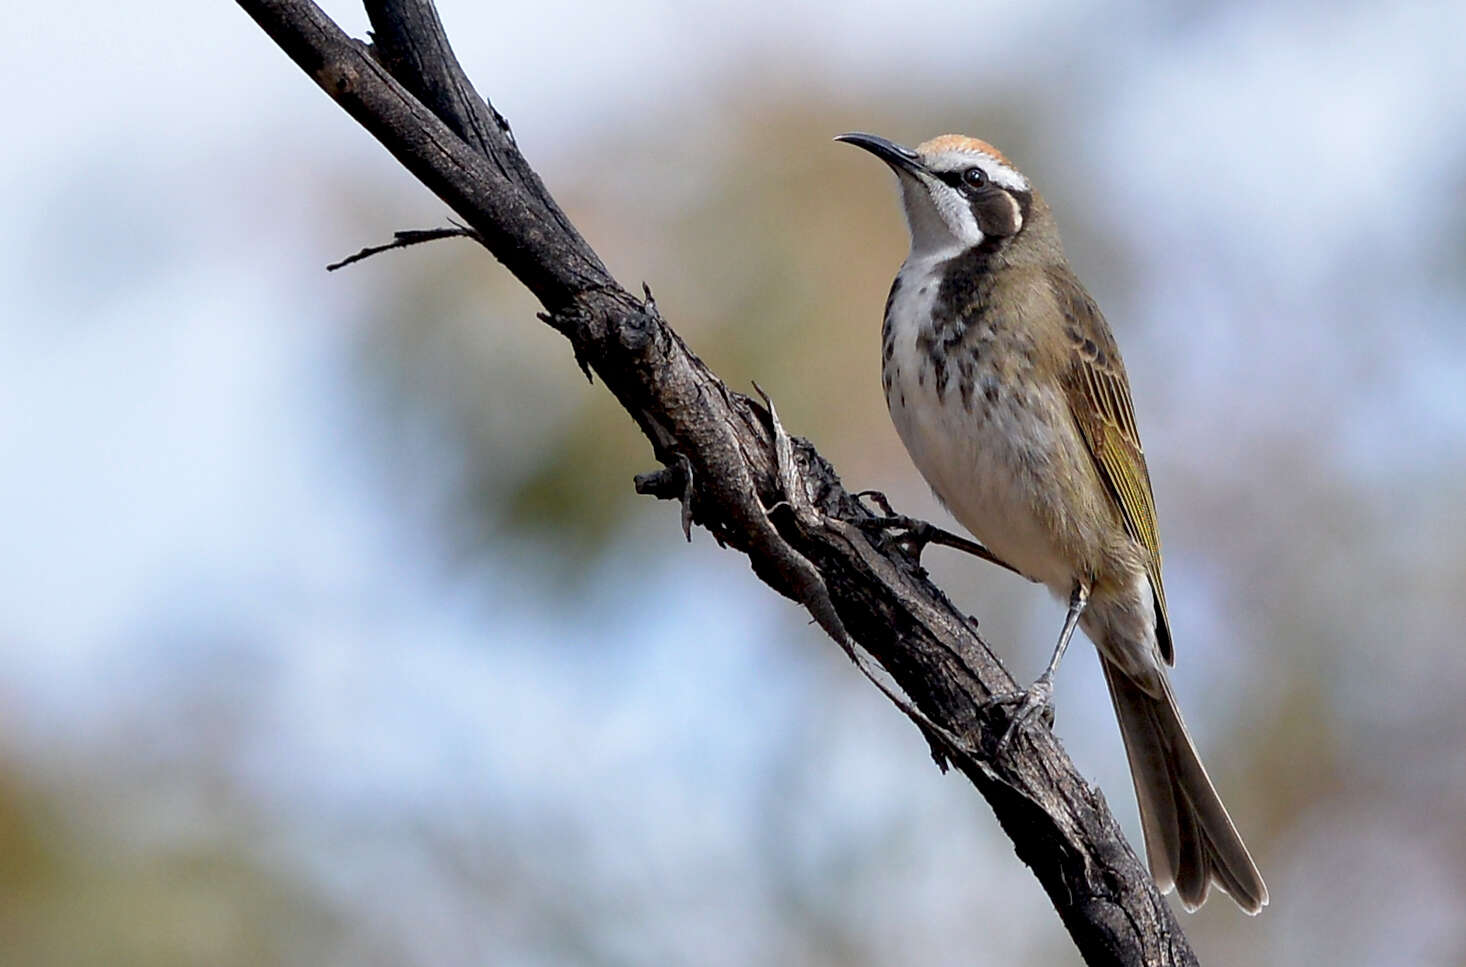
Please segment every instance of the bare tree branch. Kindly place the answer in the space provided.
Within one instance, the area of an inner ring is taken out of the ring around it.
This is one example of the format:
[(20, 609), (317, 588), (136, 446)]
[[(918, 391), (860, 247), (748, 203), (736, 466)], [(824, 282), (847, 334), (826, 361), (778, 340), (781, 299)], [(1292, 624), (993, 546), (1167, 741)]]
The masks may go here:
[[(430, 0), (367, 0), (376, 46), (351, 39), (308, 0), (238, 0), (240, 5), (301, 68), (475, 231), (483, 245), (544, 303), (545, 320), (569, 340), (581, 365), (595, 372), (641, 427), (665, 469), (638, 479), (639, 490), (683, 502), (684, 513), (724, 544), (746, 554), (755, 573), (775, 590), (803, 605), (924, 734), (939, 765), (955, 764), (988, 800), (1021, 859), (1033, 869), (1088, 964), (1194, 964), (1196, 960), (1166, 902), (1126, 841), (1098, 791), (1088, 786), (1048, 729), (1029, 728), (997, 756), (1006, 714), (986, 700), (1015, 692), (1015, 684), (976, 632), (975, 622), (956, 609), (906, 554), (882, 550), (859, 524), (872, 517), (807, 441), (785, 435), (771, 407), (731, 390), (698, 359), (662, 318), (649, 292), (638, 298), (617, 284), (523, 158), (504, 119), (477, 94), (457, 63)], [(909, 700), (889, 687), (861, 656), (861, 649), (876, 659)]]
[(400, 230), (394, 233), (394, 241), (379, 245), (366, 247), (353, 254), (326, 266), (328, 271), (334, 271), (384, 252), (448, 238), (463, 237), (480, 240), (475, 230), (459, 227), (422, 230)]

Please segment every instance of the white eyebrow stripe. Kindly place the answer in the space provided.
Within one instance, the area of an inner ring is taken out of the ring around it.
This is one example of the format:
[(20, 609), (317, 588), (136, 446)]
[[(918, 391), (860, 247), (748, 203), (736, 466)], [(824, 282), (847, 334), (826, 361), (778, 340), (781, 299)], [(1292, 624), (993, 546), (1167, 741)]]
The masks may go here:
[(1019, 173), (1001, 162), (986, 156), (981, 156), (983, 161), (982, 166), (987, 173), (990, 180), (1004, 188), (1021, 191), (1030, 191), (1027, 180)]

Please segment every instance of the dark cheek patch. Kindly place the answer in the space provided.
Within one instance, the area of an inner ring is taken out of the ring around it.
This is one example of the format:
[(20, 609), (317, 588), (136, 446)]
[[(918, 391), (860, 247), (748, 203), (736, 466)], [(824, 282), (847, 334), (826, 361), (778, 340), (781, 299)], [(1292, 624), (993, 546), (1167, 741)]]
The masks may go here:
[(1019, 202), (1007, 192), (1000, 189), (993, 189), (983, 193), (972, 201), (972, 209), (980, 230), (987, 236), (1007, 237), (1016, 234), (1022, 227), (1022, 216)]

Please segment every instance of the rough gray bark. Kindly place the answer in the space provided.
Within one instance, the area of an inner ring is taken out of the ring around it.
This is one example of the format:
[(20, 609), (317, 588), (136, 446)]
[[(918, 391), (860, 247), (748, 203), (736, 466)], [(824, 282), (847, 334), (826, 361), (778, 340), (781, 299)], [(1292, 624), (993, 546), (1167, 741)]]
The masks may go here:
[[(1098, 965), (1195, 964), (1194, 957), (1170, 909), (1126, 841), (1099, 792), (1088, 786), (1048, 729), (1030, 727), (998, 755), (996, 749), (1007, 723), (1003, 707), (983, 704), (993, 695), (1012, 695), (1017, 686), (976, 632), (975, 622), (957, 610), (904, 552), (885, 550), (854, 522), (871, 517), (809, 443), (785, 434), (771, 405), (732, 391), (706, 367), (662, 318), (648, 292), (641, 298), (620, 287), (554, 201), (515, 145), (508, 123), (475, 91), (455, 59), (430, 0), (365, 0), (376, 43), (352, 40), (308, 0), (238, 0), (239, 4), (302, 69), (476, 232), (479, 239), (545, 306), (544, 320), (568, 339), (582, 368), (596, 374), (641, 427), (665, 469), (637, 478), (638, 491), (684, 501), (684, 526), (696, 521), (725, 546), (746, 554), (756, 574), (773, 589), (803, 605), (925, 736), (939, 766), (955, 765), (987, 799), (1022, 860), (1035, 872), (1087, 963)], [(893, 689), (864, 655), (873, 657), (905, 695)]]

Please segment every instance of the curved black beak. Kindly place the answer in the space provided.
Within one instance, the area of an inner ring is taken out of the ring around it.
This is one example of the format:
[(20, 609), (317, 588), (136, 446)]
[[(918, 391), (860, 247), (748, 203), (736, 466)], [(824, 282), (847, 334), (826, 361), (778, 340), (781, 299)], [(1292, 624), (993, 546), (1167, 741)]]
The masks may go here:
[(868, 151), (887, 163), (898, 173), (905, 171), (913, 173), (923, 173), (926, 169), (915, 151), (884, 138), (871, 134), (859, 132), (849, 132), (837, 136), (834, 140), (854, 145)]

